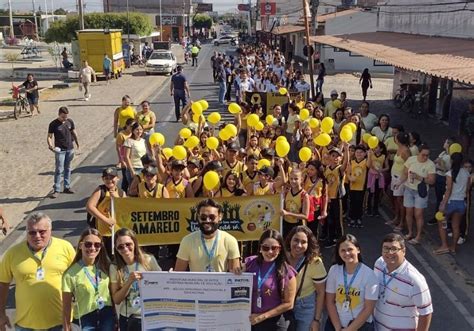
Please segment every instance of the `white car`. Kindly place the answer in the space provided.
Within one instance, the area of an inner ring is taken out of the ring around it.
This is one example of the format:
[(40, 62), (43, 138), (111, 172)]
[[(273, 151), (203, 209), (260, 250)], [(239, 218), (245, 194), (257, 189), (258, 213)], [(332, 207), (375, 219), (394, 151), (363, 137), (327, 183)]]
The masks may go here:
[(175, 55), (171, 51), (165, 50), (155, 50), (150, 56), (146, 63), (145, 70), (147, 76), (153, 73), (159, 73), (172, 74), (176, 69), (177, 65), (177, 61)]
[(222, 44), (229, 44), (233, 46), (237, 46), (238, 44), (238, 39), (233, 36), (228, 35), (224, 35), (212, 41), (215, 46), (218, 46)]

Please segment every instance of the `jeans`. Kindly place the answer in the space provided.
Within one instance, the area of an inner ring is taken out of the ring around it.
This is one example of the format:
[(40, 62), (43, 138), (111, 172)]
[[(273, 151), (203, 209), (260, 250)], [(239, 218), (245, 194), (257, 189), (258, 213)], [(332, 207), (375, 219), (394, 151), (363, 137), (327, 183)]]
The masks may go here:
[(314, 318), (315, 310), (315, 304), (316, 296), (314, 291), (312, 294), (303, 298), (299, 298), (295, 300), (295, 302), (293, 310), (296, 323), (296, 331), (305, 331), (310, 330), (311, 324)]
[[(15, 331), (33, 331), (40, 330), (40, 329), (25, 328), (18, 325), (15, 325)], [(51, 331), (61, 331), (63, 330), (63, 326), (62, 325), (58, 325), (47, 329), (43, 329), (41, 330)]]
[(175, 111), (176, 121), (179, 121), (181, 113), (180, 106), (181, 106), (180, 103), (181, 103), (183, 108), (186, 106), (187, 102), (186, 95), (184, 90), (174, 90), (174, 97)]
[(316, 83), (316, 93), (322, 93), (322, 87), (324, 83), (324, 79), (319, 79), (321, 80), (317, 80)]
[(447, 177), (436, 174), (435, 186), (436, 204), (436, 208), (439, 208), (439, 206), (442, 200), (446, 190), (446, 178)]
[[(141, 323), (141, 319), (135, 319), (134, 323), (129, 323), (130, 318), (128, 318), (122, 315), (120, 315), (119, 320), (119, 327), (120, 331), (141, 331), (141, 328), (137, 328), (140, 323), (137, 322), (140, 321)], [(136, 327), (129, 327), (130, 324), (135, 324)]]
[(226, 82), (224, 81), (220, 81), (219, 84), (219, 92), (218, 94), (219, 98), (219, 102), (220, 104), (224, 104), (225, 102), (225, 96), (227, 88), (226, 86)]
[(194, 65), (198, 66), (198, 55), (196, 54), (192, 54), (192, 66), (196, 66)]
[[(100, 310), (96, 310), (81, 317), (80, 320), (81, 329), (84, 331), (94, 331), (98, 330), (103, 331), (115, 331), (115, 315), (113, 307), (107, 306)], [(79, 325), (79, 322), (75, 323)]]
[(61, 176), (64, 175), (64, 188), (69, 190), (71, 182), (71, 162), (74, 157), (74, 149), (66, 150), (65, 151), (55, 152), (55, 167), (54, 184), (53, 188), (55, 192), (60, 192), (61, 184)]

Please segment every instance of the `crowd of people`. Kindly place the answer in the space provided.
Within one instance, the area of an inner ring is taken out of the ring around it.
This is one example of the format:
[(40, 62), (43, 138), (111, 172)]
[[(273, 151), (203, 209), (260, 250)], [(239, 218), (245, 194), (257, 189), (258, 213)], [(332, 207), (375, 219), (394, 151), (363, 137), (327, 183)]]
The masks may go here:
[[(386, 114), (373, 115), (368, 101), (361, 101), (358, 111), (347, 106), (347, 93), (331, 90), (329, 100), (321, 93), (323, 81), (318, 82), (320, 90), (312, 101), (305, 94), (310, 88), (302, 72), (286, 61), (282, 53), (264, 46), (243, 46), (236, 57), (215, 53), (211, 59), (214, 81), (219, 83), (219, 104), (228, 105), (234, 120), (225, 124), (218, 113), (202, 115), (209, 105), (206, 101), (191, 101), (189, 87), (181, 66), (173, 77), (170, 90), (176, 104), (176, 119), (184, 124), (171, 145), (184, 147), (185, 156), (174, 153), (154, 131), (156, 118), (148, 101), (143, 101), (137, 113), (129, 96), (123, 96), (121, 106), (116, 109), (113, 120), (118, 165), (103, 170), (101, 184), (94, 190), (87, 203), (89, 228), (82, 233), (75, 251), (67, 241), (51, 237), (51, 221), (47, 215), (36, 213), (27, 218), (27, 241), (9, 249), (0, 263), (0, 331), (11, 324), (4, 312), (9, 283), (15, 280), (18, 330), (72, 328), (71, 319), (85, 327), (113, 330), (114, 304), (119, 305), (118, 322), (121, 330), (137, 330), (141, 324), (138, 285), (142, 270), (161, 270), (155, 257), (144, 253), (133, 231), (118, 226), (110, 207), (112, 197), (169, 198), (204, 198), (198, 206), (199, 230), (184, 237), (177, 251), (170, 247), (176, 271), (255, 273), (250, 321), (254, 330), (372, 330), (428, 330), (433, 309), (426, 279), (405, 258), (406, 244), (421, 245), (430, 185), (436, 192), (436, 221), (442, 243), (434, 254), (454, 253), (466, 238), (469, 219), (472, 161), (466, 159), (468, 148), (461, 149), (455, 136), (447, 139), (440, 154), (434, 161), (430, 160), (430, 147), (423, 143), (418, 132), (407, 132)], [(212, 198), (221, 197), (274, 195), (282, 195), (282, 229), (266, 229), (257, 244), (250, 242), (242, 252), (231, 233), (219, 230), (223, 208)], [(70, 164), (78, 138), (66, 107), (61, 107), (48, 132), (48, 144), (56, 159), (54, 187), (50, 197), (55, 199), (61, 191), (61, 176), (65, 177), (63, 192), (72, 194)], [(381, 256), (372, 268), (363, 263), (361, 246), (354, 236), (346, 233), (347, 228), (364, 228), (368, 220), (379, 219), (383, 199), (394, 211), (394, 218), (388, 222), (394, 230), (381, 240)], [(286, 96), (286, 101), (264, 110), (261, 104), (245, 102), (248, 92), (274, 92)], [(326, 273), (319, 246), (334, 249), (334, 263)], [(202, 180), (211, 170), (219, 175), (220, 181), (212, 188)], [(466, 121), (462, 128), (464, 147), (474, 131)], [(365, 94), (372, 83), (368, 71), (360, 80)], [(46, 303), (42, 294), (47, 294), (50, 309), (40, 321), (36, 318)], [(474, 117), (474, 100), (466, 116)], [(329, 317), (324, 327), (323, 312)], [(294, 98), (289, 92), (300, 92)]]

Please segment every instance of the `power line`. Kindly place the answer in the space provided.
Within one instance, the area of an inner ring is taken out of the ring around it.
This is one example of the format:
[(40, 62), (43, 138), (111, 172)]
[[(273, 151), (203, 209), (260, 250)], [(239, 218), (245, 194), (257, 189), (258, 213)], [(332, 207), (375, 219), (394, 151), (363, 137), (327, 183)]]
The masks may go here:
[(377, 6), (382, 7), (416, 7), (435, 6), (454, 5), (463, 5), (474, 2), (472, 0), (470, 1), (453, 2), (437, 3), (423, 3), (403, 4), (380, 4)]

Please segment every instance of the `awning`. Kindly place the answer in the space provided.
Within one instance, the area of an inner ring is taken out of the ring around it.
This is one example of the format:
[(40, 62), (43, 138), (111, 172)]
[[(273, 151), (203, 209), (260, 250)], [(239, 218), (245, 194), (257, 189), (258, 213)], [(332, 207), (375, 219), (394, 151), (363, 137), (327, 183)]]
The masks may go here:
[(474, 40), (456, 38), (436, 37), (398, 33), (384, 32), (375, 32), (371, 33), (364, 33), (333, 36), (329, 35), (315, 36), (310, 37), (311, 41), (336, 47), (386, 63), (406, 70), (418, 72), (463, 83), (474, 85)]
[(356, 9), (350, 9), (341, 11), (317, 16), (317, 22), (319, 23), (323, 23), (327, 21), (335, 18), (338, 17), (350, 15), (357, 13), (361, 11), (359, 8), (354, 8)]
[(272, 34), (277, 35), (281, 35), (285, 34), (301, 32), (305, 30), (306, 29), (302, 26), (290, 25), (282, 25), (284, 26), (280, 26), (273, 28), (273, 30), (271, 32)]

